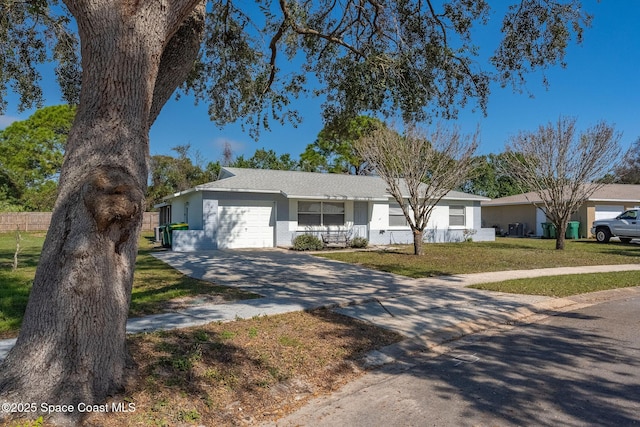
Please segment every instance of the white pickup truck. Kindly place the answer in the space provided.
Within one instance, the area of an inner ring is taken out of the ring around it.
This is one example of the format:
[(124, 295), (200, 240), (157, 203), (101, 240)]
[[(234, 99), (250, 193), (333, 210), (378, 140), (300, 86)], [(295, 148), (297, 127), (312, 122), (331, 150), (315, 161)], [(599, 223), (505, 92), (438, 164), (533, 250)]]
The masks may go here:
[(618, 237), (622, 243), (628, 243), (633, 239), (640, 238), (640, 208), (635, 208), (626, 211), (614, 218), (598, 220), (594, 221), (591, 229), (591, 233), (596, 236), (597, 242), (605, 243), (609, 241), (611, 237)]

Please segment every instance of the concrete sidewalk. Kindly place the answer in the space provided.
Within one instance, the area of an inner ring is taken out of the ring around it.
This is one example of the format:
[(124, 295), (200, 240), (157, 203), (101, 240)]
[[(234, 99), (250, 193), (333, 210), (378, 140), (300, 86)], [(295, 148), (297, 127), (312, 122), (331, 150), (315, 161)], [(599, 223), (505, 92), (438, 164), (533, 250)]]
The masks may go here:
[[(127, 333), (136, 333), (196, 326), (216, 321), (224, 322), (244, 318), (320, 308), (325, 308), (393, 330), (411, 338), (418, 338), (426, 345), (436, 344), (501, 323), (576, 304), (576, 299), (506, 294), (469, 289), (467, 285), (520, 278), (583, 273), (640, 270), (640, 264), (524, 270), (458, 275), (425, 279), (413, 279), (302, 254), (274, 250), (270, 251), (218, 251), (200, 254), (158, 253), (157, 257), (188, 275), (224, 285), (237, 287), (261, 294), (263, 298), (223, 304), (210, 304), (196, 305), (176, 311), (130, 319), (127, 324)], [(0, 360), (4, 358), (16, 340), (0, 340)]]

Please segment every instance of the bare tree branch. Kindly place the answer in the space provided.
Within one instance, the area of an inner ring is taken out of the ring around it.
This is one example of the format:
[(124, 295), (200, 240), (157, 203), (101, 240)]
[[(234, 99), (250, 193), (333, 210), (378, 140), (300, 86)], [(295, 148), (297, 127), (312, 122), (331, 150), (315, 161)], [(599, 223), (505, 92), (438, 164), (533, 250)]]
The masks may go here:
[(378, 129), (356, 142), (355, 146), (362, 157), (375, 168), (376, 173), (386, 182), (389, 191), (401, 208), (406, 219), (414, 234), (414, 249), (416, 254), (421, 254), (423, 233), (435, 207), (447, 193), (458, 186), (467, 178), (473, 167), (473, 156), (478, 144), (478, 132), (472, 136), (462, 135), (457, 128), (449, 129), (439, 124), (431, 131), (427, 132), (412, 125), (408, 125), (404, 135), (400, 135), (396, 130), (385, 127)]
[[(285, 21), (289, 23), (293, 31), (301, 35), (314, 36), (323, 39), (347, 49), (359, 57), (366, 57), (365, 53), (343, 40), (330, 34), (326, 34), (314, 29), (302, 27), (297, 24), (292, 17), (289, 9), (286, 4), (286, 0), (280, 0), (279, 3), (285, 18)], [(349, 10), (345, 9), (345, 14)]]
[(556, 123), (538, 127), (537, 132), (523, 132), (513, 138), (507, 147), (506, 166), (511, 174), (526, 187), (534, 190), (542, 202), (542, 206), (549, 220), (556, 226), (557, 232), (556, 249), (564, 249), (564, 235), (571, 216), (593, 193), (605, 184), (601, 179), (613, 170), (620, 155), (619, 141), (622, 136), (603, 121), (578, 136), (576, 126), (576, 119), (560, 117)]

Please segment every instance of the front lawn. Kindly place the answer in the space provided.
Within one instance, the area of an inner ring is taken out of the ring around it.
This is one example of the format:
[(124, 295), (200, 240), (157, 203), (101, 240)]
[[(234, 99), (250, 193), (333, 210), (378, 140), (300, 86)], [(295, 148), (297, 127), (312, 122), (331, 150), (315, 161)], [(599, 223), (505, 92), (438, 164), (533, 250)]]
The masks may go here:
[(616, 243), (600, 244), (592, 240), (568, 240), (564, 251), (555, 250), (555, 240), (499, 238), (494, 242), (474, 242), (427, 244), (424, 248), (424, 256), (412, 256), (413, 246), (398, 246), (381, 250), (349, 252), (330, 252), (317, 254), (322, 257), (365, 266), (377, 270), (418, 278), (446, 275), (498, 271), (573, 266), (621, 264), (632, 264), (640, 261), (640, 245)]
[(640, 286), (640, 272), (636, 271), (586, 274), (567, 275), (520, 279), (499, 282), (474, 285), (469, 287), (477, 289), (510, 293), (556, 297), (562, 297), (612, 289)]
[(315, 397), (330, 393), (365, 373), (358, 361), (370, 351), (400, 341), (401, 335), (323, 309), (310, 312), (296, 312), (272, 316), (262, 316), (225, 323), (215, 322), (198, 327), (130, 336), (128, 341), (136, 366), (125, 392), (114, 398), (113, 402), (135, 402), (135, 413), (109, 413), (93, 415), (86, 424), (93, 426), (123, 427), (130, 426), (232, 426), (255, 425), (285, 416)]
[[(203, 301), (228, 301), (255, 298), (259, 296), (239, 289), (221, 286), (208, 282), (187, 277), (151, 255), (154, 246), (149, 237), (140, 237), (139, 250), (136, 265), (130, 310), (130, 316), (134, 317), (161, 312), (180, 304), (188, 304), (190, 299), (197, 298)], [(45, 235), (44, 233), (23, 233), (20, 245), (21, 249), (18, 258), (18, 270), (12, 271), (13, 260), (16, 249), (16, 233), (0, 233), (0, 338), (12, 337), (17, 334), (27, 302)]]

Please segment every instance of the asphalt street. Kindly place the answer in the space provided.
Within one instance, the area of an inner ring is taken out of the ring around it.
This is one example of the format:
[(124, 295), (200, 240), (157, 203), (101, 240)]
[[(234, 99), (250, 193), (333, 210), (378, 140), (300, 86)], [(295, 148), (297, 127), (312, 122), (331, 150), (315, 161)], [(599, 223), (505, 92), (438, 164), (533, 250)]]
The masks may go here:
[(633, 296), (558, 314), (538, 322), (471, 336), (457, 343), (442, 355), (425, 354), (414, 359), (411, 365), (395, 364), (368, 374), (333, 395), (314, 401), (289, 417), (277, 422), (278, 426), (403, 426), (640, 426), (640, 296)]

